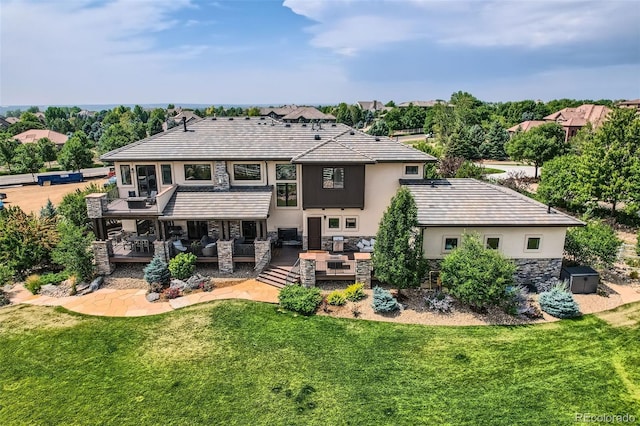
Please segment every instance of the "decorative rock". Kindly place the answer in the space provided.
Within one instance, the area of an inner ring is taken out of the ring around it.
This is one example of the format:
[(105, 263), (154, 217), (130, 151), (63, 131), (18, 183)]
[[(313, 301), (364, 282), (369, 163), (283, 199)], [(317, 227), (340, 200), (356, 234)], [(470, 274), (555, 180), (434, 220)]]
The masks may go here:
[(194, 290), (199, 288), (201, 283), (204, 284), (208, 282), (209, 278), (201, 276), (200, 274), (196, 274), (192, 276), (186, 281), (186, 288)]
[(185, 290), (183, 289), (187, 288), (187, 283), (181, 280), (176, 279), (172, 279), (170, 284), (170, 288), (176, 288), (180, 290)]
[(98, 290), (103, 283), (104, 279), (102, 276), (100, 276), (93, 280), (89, 286), (89, 292), (93, 292)]
[(150, 293), (146, 295), (146, 297), (147, 301), (152, 302), (159, 300), (160, 296), (158, 293)]
[(58, 285), (49, 284), (42, 286), (40, 290), (40, 294), (44, 296), (55, 297), (66, 297), (72, 295), (72, 286), (68, 280), (67, 280)]

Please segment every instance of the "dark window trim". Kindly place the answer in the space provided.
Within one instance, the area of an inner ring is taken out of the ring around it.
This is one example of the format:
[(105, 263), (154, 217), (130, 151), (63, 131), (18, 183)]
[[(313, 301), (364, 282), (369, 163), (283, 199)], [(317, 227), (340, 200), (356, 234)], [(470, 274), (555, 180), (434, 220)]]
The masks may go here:
[[(276, 182), (276, 207), (298, 207), (298, 193), (297, 182)], [(288, 194), (290, 193), (290, 188), (293, 187), (294, 189), (295, 196), (291, 198), (285, 197), (287, 203), (283, 205), (279, 205), (279, 186), (285, 186), (285, 193)], [(292, 202), (294, 204), (288, 204)]]
[[(184, 175), (185, 181), (211, 181), (212, 177), (212, 168), (210, 163), (192, 163), (188, 164), (184, 164)], [(209, 177), (204, 179), (198, 179), (194, 178), (190, 179), (187, 176), (187, 169), (190, 167), (194, 167), (194, 169), (197, 167), (202, 167), (206, 170), (208, 168)]]
[[(173, 183), (173, 176), (172, 165), (170, 164), (161, 164), (161, 174), (162, 184), (165, 185), (172, 185)], [(165, 179), (165, 168), (168, 168), (169, 174), (169, 180), (168, 183)]]
[[(262, 179), (262, 173), (261, 164), (259, 163), (249, 162), (251, 163), (237, 163), (233, 164), (233, 180), (236, 181), (261, 181)], [(250, 176), (238, 178), (236, 175), (236, 167), (238, 166), (257, 166), (258, 170), (258, 174), (257, 178), (251, 178)]]
[[(126, 185), (128, 186), (133, 185), (132, 177), (132, 173), (131, 166), (129, 165), (120, 165), (120, 175), (121, 181), (123, 186)], [(128, 177), (127, 181), (124, 180), (125, 176)], [(126, 173), (124, 172), (126, 169)]]

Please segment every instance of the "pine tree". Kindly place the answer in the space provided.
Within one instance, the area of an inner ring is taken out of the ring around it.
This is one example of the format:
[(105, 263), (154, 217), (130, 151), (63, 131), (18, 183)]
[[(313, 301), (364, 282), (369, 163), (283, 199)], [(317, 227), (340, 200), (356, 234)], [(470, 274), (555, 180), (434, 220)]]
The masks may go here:
[(154, 256), (152, 260), (144, 269), (144, 278), (149, 284), (158, 283), (165, 285), (169, 283), (170, 277), (171, 275), (167, 263), (163, 261), (160, 257)]
[(505, 143), (509, 140), (509, 134), (498, 121), (494, 121), (486, 135), (486, 138), (484, 143), (480, 145), (480, 154), (482, 158), (501, 160), (508, 158), (504, 148)]
[(399, 309), (399, 305), (396, 299), (392, 296), (390, 292), (380, 287), (376, 286), (373, 292), (373, 299), (372, 306), (375, 312), (380, 313), (384, 313), (391, 312), (395, 311)]
[(422, 234), (418, 231), (417, 207), (412, 195), (406, 188), (401, 188), (393, 198), (389, 207), (383, 216), (376, 238), (375, 250), (373, 254), (373, 264), (378, 279), (391, 284), (399, 288), (418, 287), (423, 276), (425, 262), (422, 255)]
[(40, 213), (40, 218), (46, 218), (53, 219), (57, 214), (57, 210), (49, 198), (45, 206), (41, 208)]

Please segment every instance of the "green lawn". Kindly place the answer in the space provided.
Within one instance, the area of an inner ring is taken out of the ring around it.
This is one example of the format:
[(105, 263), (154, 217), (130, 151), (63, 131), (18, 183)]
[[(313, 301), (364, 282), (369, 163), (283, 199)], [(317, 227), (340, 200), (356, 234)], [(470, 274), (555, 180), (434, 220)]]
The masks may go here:
[(629, 413), (640, 419), (640, 329), (636, 327), (612, 327), (594, 316), (538, 326), (504, 327), (428, 327), (321, 317), (302, 317), (278, 311), (276, 306), (249, 302), (229, 301), (197, 306), (155, 317), (135, 318), (105, 318), (81, 316), (50, 308), (21, 306), (0, 309), (0, 425), (25, 424), (207, 424), (261, 424), (374, 425), (457, 424), (551, 425), (574, 424), (574, 413), (613, 414)]
[(483, 174), (495, 174), (504, 173), (505, 171), (501, 169), (486, 167), (483, 170)]

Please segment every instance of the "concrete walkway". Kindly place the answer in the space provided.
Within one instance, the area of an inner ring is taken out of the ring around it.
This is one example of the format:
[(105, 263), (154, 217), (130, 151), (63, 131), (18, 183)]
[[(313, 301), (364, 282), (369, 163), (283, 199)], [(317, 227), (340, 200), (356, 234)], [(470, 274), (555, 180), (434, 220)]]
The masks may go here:
[(17, 286), (8, 293), (10, 299), (13, 304), (21, 303), (44, 306), (61, 306), (71, 311), (89, 315), (117, 317), (129, 317), (153, 315), (160, 314), (184, 307), (213, 300), (232, 299), (240, 299), (272, 303), (278, 303), (278, 289), (254, 280), (248, 280), (239, 284), (227, 287), (217, 288), (210, 292), (192, 293), (182, 297), (164, 302), (157, 302), (151, 303), (146, 300), (146, 290), (138, 289), (117, 290), (113, 289), (101, 289), (95, 292), (82, 296), (74, 296), (59, 298), (37, 295), (33, 295), (22, 286)]

